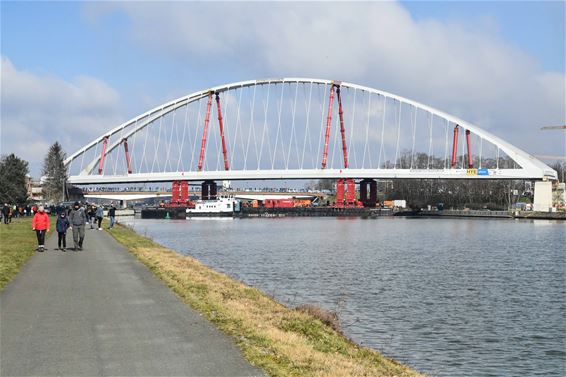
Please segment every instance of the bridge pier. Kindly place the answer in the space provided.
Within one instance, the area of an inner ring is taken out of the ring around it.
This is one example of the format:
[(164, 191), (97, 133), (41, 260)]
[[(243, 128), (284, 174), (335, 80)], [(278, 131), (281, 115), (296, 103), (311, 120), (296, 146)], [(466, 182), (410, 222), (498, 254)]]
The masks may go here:
[[(373, 179), (363, 179), (360, 183), (360, 201), (363, 203), (364, 207), (375, 207), (377, 202), (377, 181)], [(368, 194), (368, 185), (369, 187), (369, 197)]]
[(201, 199), (204, 200), (216, 200), (217, 198), (217, 186), (216, 182), (211, 180), (206, 180), (208, 181), (204, 181), (201, 185)]
[(187, 181), (173, 181), (172, 186), (172, 196), (171, 203), (177, 205), (182, 205), (180, 204), (186, 205), (189, 200), (189, 186)]
[(533, 211), (548, 212), (552, 207), (552, 181), (535, 181)]
[(338, 179), (336, 182), (336, 207), (350, 207), (355, 206), (356, 202), (355, 179), (347, 178), (349, 179)]

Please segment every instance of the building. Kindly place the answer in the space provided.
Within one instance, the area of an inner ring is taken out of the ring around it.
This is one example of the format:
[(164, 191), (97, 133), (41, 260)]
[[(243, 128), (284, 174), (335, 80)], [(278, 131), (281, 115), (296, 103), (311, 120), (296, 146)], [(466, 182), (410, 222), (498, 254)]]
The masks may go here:
[(26, 184), (28, 199), (32, 200), (33, 201), (42, 201), (45, 199), (43, 198), (42, 183), (39, 181), (34, 181), (30, 175), (26, 175)]

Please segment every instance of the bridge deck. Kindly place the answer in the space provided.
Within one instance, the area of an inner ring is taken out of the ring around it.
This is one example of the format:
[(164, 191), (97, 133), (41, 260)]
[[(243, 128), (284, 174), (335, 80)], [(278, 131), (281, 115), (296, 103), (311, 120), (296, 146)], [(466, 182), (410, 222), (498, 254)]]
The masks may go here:
[[(36, 254), (1, 294), (1, 375), (153, 375), (249, 376), (263, 374), (247, 363), (231, 341), (195, 312), (190, 310), (140, 263), (105, 232), (87, 229), (84, 250), (79, 252), (54, 250), (58, 238), (54, 234), (47, 243), (48, 251)], [(67, 233), (67, 239), (72, 246), (72, 235)]]

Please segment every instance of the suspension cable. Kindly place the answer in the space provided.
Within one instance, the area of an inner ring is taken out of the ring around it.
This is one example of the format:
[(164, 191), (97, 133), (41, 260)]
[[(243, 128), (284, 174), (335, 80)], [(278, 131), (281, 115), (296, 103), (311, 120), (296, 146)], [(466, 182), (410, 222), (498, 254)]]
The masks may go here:
[(385, 123), (386, 113), (387, 98), (385, 95), (383, 98), (382, 124), (382, 130), (380, 139), (380, 150), (378, 160), (378, 164), (377, 168), (381, 170), (381, 163), (382, 151), (384, 156), (384, 161), (385, 159), (385, 153), (383, 152), (383, 148)]
[[(311, 82), (310, 85), (309, 93), (308, 104), (306, 104), (306, 115), (305, 134), (303, 146), (303, 151), (301, 159), (301, 163), (300, 166), (301, 170), (304, 169), (304, 162), (305, 152), (306, 148), (307, 136), (310, 136), (309, 132), (310, 114), (312, 94), (313, 82)], [(312, 146), (311, 139), (312, 138), (308, 137), (311, 157), (311, 161), (313, 159), (312, 152)]]
[(394, 170), (395, 168), (396, 170), (399, 156), (400, 132), (401, 122), (402, 105), (402, 102), (398, 99), (399, 107), (397, 119), (398, 126), (397, 129), (397, 133), (396, 148), (394, 164)]

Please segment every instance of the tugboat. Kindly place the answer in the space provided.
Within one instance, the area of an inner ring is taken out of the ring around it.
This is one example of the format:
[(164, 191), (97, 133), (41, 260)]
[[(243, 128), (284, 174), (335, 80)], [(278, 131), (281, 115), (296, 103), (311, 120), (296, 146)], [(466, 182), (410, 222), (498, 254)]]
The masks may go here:
[(233, 196), (222, 196), (215, 200), (197, 200), (194, 204), (194, 208), (187, 208), (186, 213), (187, 217), (233, 217), (235, 209), (237, 211), (238, 203)]

